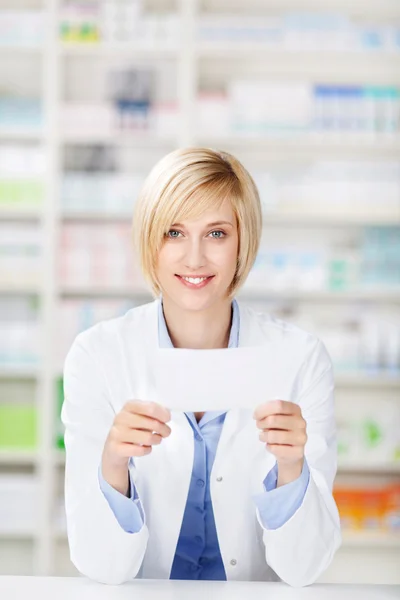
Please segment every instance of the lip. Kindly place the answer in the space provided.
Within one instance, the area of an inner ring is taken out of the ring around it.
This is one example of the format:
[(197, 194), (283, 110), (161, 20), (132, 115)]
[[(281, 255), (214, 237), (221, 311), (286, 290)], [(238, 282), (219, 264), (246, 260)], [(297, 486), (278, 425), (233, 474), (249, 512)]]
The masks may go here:
[(213, 277), (213, 275), (203, 274), (202, 275), (198, 274), (175, 274), (179, 277), (196, 278), (206, 278)]
[[(200, 276), (200, 275), (191, 276), (187, 275), (183, 276), (175, 274), (177, 275), (175, 275), (180, 282), (187, 287), (191, 289), (201, 289), (208, 285), (210, 282), (214, 277), (214, 275), (207, 276), (205, 275)], [(206, 277), (206, 278), (202, 283), (198, 284), (194, 284), (189, 282), (182, 278), (185, 277), (191, 277), (195, 278)]]

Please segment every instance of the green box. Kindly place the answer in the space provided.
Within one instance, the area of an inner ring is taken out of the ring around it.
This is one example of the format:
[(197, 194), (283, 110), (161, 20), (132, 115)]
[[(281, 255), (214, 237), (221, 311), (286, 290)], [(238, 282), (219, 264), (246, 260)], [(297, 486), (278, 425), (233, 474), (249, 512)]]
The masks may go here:
[(23, 404), (4, 404), (0, 403), (0, 449), (36, 449), (38, 444), (37, 433), (37, 410), (35, 406), (31, 404), (27, 405)]
[(55, 444), (57, 449), (65, 450), (64, 439), (64, 430), (63, 425), (61, 419), (61, 411), (64, 399), (63, 382), (63, 378), (58, 378), (56, 382), (56, 389), (57, 411), (57, 419), (55, 437)]
[(347, 260), (337, 258), (339, 259), (333, 259), (329, 261), (329, 289), (335, 291), (339, 290), (340, 291), (348, 289), (350, 276), (349, 275), (349, 265)]

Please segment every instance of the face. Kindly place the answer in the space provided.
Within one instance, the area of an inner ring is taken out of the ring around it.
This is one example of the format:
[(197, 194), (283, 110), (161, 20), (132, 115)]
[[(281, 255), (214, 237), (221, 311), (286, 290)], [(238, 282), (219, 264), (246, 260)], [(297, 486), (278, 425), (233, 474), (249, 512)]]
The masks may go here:
[(162, 248), (159, 252), (156, 273), (164, 297), (168, 297), (183, 309), (190, 310), (204, 310), (226, 298), (236, 270), (238, 251), (238, 231), (235, 214), (228, 199), (217, 209), (208, 210), (198, 219), (173, 224), (165, 237)]

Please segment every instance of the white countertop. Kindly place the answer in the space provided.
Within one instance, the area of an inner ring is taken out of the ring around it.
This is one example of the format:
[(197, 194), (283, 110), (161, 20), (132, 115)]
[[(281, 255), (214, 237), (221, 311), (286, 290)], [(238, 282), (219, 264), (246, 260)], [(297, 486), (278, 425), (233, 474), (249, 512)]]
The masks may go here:
[(219, 582), (203, 581), (193, 582), (189, 581), (137, 580), (118, 586), (110, 586), (93, 582), (86, 578), (21, 577), (4, 576), (0, 578), (0, 599), (5, 600), (126, 600), (194, 600), (235, 600), (367, 600), (400, 600), (400, 586), (386, 585), (360, 585), (316, 584), (302, 588), (293, 588), (283, 583), (243, 582)]

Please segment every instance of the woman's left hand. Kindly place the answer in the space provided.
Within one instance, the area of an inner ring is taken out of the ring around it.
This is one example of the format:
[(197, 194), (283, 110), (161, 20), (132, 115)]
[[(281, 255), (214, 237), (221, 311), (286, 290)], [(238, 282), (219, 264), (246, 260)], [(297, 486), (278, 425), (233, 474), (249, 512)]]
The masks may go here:
[(257, 407), (253, 415), (256, 420), (257, 427), (262, 430), (259, 436), (260, 440), (266, 443), (267, 447), (276, 458), (279, 465), (291, 466), (300, 465), (302, 466), (304, 458), (304, 449), (308, 438), (306, 431), (306, 422), (303, 417), (300, 406), (292, 402), (281, 400), (274, 400), (265, 403)]

